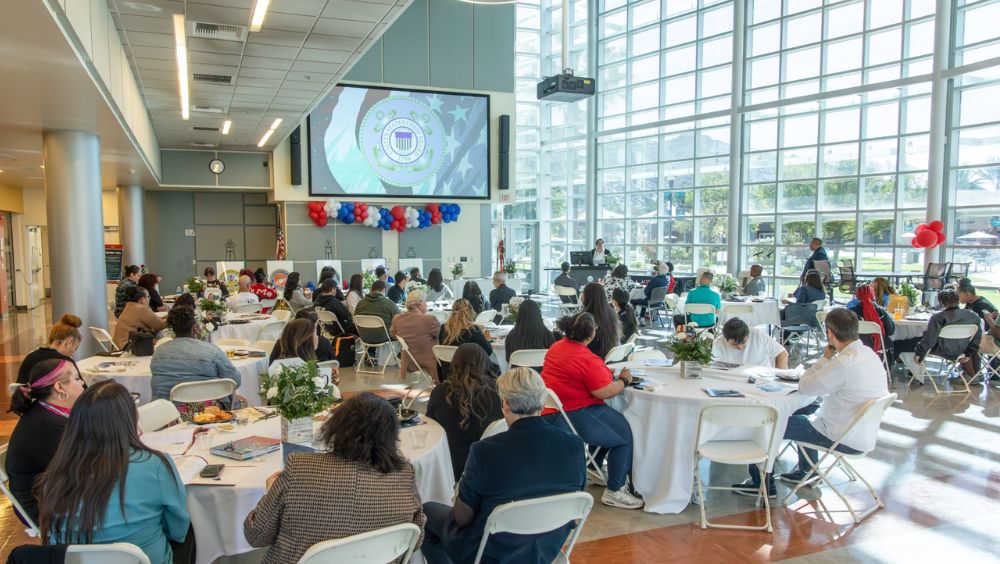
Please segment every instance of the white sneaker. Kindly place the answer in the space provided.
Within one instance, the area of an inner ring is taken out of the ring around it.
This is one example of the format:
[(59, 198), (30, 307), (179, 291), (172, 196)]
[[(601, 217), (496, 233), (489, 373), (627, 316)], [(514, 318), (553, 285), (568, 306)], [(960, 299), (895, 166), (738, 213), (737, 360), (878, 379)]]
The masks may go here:
[(637, 509), (643, 507), (644, 501), (632, 495), (628, 492), (625, 486), (616, 491), (605, 489), (601, 499), (602, 503), (609, 506), (626, 509)]

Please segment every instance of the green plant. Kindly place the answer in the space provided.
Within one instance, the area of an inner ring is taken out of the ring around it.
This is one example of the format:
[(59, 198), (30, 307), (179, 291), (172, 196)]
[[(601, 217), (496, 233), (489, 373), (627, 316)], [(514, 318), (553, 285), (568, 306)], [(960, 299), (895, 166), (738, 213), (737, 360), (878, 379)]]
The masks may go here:
[(373, 285), (377, 278), (373, 270), (368, 270), (362, 273), (363, 279), (363, 288), (367, 290)]
[(291, 366), (285, 365), (276, 375), (261, 374), (261, 393), (268, 405), (275, 407), (282, 416), (289, 420), (312, 416), (333, 404), (337, 397), (329, 379), (321, 374), (316, 361), (308, 361), (303, 364)]
[(451, 274), (456, 278), (464, 274), (464, 267), (463, 263), (459, 262), (453, 264), (450, 268)]
[(228, 311), (227, 305), (223, 302), (214, 300), (209, 298), (203, 298), (198, 302), (198, 306), (201, 311), (207, 314), (215, 314), (222, 315)]
[(623, 260), (620, 254), (612, 252), (605, 256), (605, 264), (612, 266), (619, 264)]
[(503, 269), (506, 274), (513, 275), (517, 274), (518, 270), (517, 266), (513, 260), (508, 260), (505, 264)]
[(903, 283), (899, 289), (899, 294), (907, 297), (908, 302), (911, 307), (917, 305), (919, 300), (919, 294), (918, 290), (908, 283)]
[(712, 358), (712, 348), (713, 340), (699, 337), (692, 337), (683, 339), (675, 339), (668, 344), (668, 349), (672, 351), (675, 362), (684, 361), (692, 361), (701, 364), (708, 364)]
[(739, 285), (735, 277), (728, 273), (724, 273), (715, 277), (715, 286), (723, 293), (734, 293), (739, 289)]
[(185, 284), (189, 293), (199, 294), (204, 291), (206, 287), (204, 283), (196, 277), (189, 277), (185, 282)]

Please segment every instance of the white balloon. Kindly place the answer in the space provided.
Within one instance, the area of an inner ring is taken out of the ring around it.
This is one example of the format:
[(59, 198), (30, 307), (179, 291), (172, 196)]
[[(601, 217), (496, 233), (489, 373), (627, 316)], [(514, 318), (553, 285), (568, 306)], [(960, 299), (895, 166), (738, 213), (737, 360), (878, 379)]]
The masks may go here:
[(337, 215), (341, 206), (341, 203), (331, 198), (332, 199), (328, 199), (324, 207), (329, 215)]

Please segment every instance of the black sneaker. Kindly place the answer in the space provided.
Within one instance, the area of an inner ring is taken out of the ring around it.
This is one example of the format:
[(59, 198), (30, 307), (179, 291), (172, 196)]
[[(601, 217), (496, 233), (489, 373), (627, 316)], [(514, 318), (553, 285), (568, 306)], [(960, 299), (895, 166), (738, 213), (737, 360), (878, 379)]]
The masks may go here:
[[(730, 486), (737, 489), (732, 490), (734, 494), (749, 497), (759, 497), (759, 483), (755, 483), (752, 479), (748, 479), (743, 482)], [(768, 498), (776, 498), (776, 485), (772, 482), (768, 488)]]
[[(806, 473), (797, 469), (796, 471), (779, 475), (778, 479), (784, 482), (794, 485), (798, 484), (802, 480)], [(804, 486), (810, 486), (819, 480), (819, 478), (814, 472), (805, 483)]]

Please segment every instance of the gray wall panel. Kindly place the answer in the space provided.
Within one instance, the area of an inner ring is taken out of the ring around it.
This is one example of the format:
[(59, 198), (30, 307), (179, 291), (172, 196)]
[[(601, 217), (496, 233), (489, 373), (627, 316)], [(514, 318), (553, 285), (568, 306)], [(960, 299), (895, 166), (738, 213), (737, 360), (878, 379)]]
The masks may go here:
[(200, 224), (244, 225), (243, 202), (243, 195), (239, 193), (196, 193), (194, 197), (195, 213), (195, 223)]
[(249, 205), (244, 207), (245, 225), (275, 225), (277, 214), (275, 206), (265, 206)]
[(161, 151), (161, 167), (163, 178), (162, 185), (199, 186), (216, 186), (215, 176), (209, 169), (209, 163), (214, 157), (215, 152), (193, 151)]
[(266, 194), (252, 193), (248, 193), (244, 195), (244, 203), (248, 205), (256, 204), (261, 205), (267, 205), (267, 198)]
[(514, 4), (504, 4), (502, 5), (473, 5), (474, 15), (473, 22), (474, 82), (476, 90), (505, 91), (514, 91), (514, 49), (516, 21)]
[[(373, 251), (376, 257), (382, 257), (382, 231), (362, 226), (338, 226), (335, 241), (335, 257), (345, 261), (357, 261), (368, 258)], [(351, 273), (359, 272), (356, 264), (353, 269), (348, 269), (345, 262), (345, 270)]]
[(288, 251), (289, 260), (298, 261), (323, 259), (325, 255), (325, 242), (327, 238), (334, 239), (334, 227), (330, 224), (321, 229), (312, 224), (306, 225), (292, 225), (287, 225)]
[(428, 50), (429, 46), (428, 23), (428, 0), (414, 0), (412, 3), (383, 35), (382, 80), (386, 83), (428, 86), (429, 73)]
[(227, 256), (227, 241), (232, 240), (236, 260), (243, 260), (245, 256), (244, 229), (242, 225), (229, 226), (221, 225), (197, 225), (196, 230), (196, 257), (200, 260), (225, 260)]
[(346, 75), (344, 79), (348, 81), (371, 82), (382, 82), (382, 41), (380, 37), (369, 49)]
[(193, 194), (188, 192), (172, 192), (146, 191), (146, 215), (147, 237), (146, 244), (149, 270), (162, 276), (161, 288), (164, 293), (170, 293), (188, 277), (192, 275), (194, 270), (192, 262), (195, 257), (195, 238), (186, 236), (184, 230), (194, 228)]
[(246, 226), (245, 230), (246, 260), (273, 260), (276, 248), (276, 230), (275, 226)]
[(268, 161), (268, 153), (261, 153), (219, 152), (217, 157), (225, 163), (225, 171), (219, 175), (219, 185), (224, 186), (257, 187), (270, 188), (270, 179), (269, 168), (265, 166)]
[(430, 84), (436, 87), (467, 89), (473, 89), (473, 51), (466, 48), (456, 48), (456, 46), (471, 45), (473, 41), (473, 4), (451, 0), (429, 0), (430, 74)]
[(416, 258), (424, 258), (426, 271), (428, 268), (425, 263), (432, 259), (440, 259), (442, 255), (442, 236), (446, 233), (444, 229), (435, 227), (427, 229), (408, 229), (399, 235), (399, 257), (402, 259), (414, 254)]

